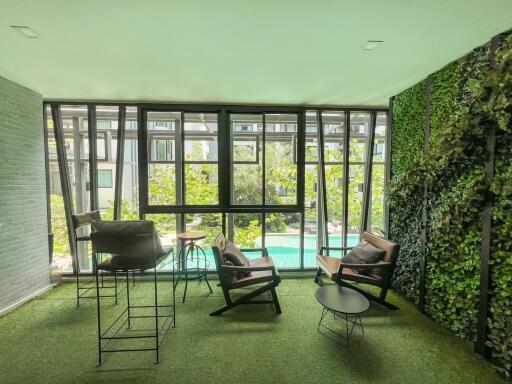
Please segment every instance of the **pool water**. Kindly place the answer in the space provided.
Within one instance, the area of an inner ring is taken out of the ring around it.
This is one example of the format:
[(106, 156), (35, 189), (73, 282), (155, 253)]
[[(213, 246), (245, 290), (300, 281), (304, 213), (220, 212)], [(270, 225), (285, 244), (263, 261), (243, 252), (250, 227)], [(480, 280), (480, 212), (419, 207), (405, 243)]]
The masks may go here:
[[(285, 268), (296, 268), (300, 267), (300, 235), (284, 235), (280, 234), (272, 235), (266, 236), (266, 244), (269, 254), (273, 258), (274, 262), (278, 267)], [(304, 268), (316, 267), (317, 243), (316, 235), (304, 235)], [(359, 234), (349, 234), (347, 238), (347, 246), (355, 246), (359, 241)], [(341, 247), (341, 236), (330, 235), (329, 238), (329, 245)], [(330, 254), (334, 256), (340, 255), (339, 250), (338, 253), (334, 252)]]
[[(266, 234), (266, 246), (270, 255), (278, 268), (300, 268), (300, 234)], [(317, 243), (316, 235), (304, 235), (304, 267), (309, 268), (316, 267)], [(206, 248), (205, 251), (210, 269), (215, 269), (215, 264), (213, 254), (211, 248)], [(359, 234), (349, 234), (347, 240), (347, 246), (355, 246), (359, 241)], [(329, 238), (329, 246), (341, 246), (341, 236), (331, 235)], [(247, 258), (261, 257), (259, 253), (246, 252)], [(330, 255), (334, 256), (338, 256), (342, 253), (333, 251)], [(261, 239), (257, 239), (256, 247), (261, 246)], [(191, 263), (190, 267), (194, 267)]]

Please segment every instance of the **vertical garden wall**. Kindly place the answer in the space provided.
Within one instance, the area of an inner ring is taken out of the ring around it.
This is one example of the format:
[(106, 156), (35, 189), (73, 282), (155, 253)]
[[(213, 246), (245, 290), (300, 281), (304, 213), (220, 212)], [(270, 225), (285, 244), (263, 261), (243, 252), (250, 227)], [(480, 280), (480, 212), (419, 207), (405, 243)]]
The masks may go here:
[[(392, 176), (389, 193), (390, 218), (389, 237), (401, 244), (401, 253), (394, 279), (395, 288), (420, 307), (423, 312), (458, 335), (483, 346), (484, 351), (506, 375), (510, 375), (512, 360), (512, 94), (512, 34), (508, 33), (496, 37), (491, 41), (431, 75), (426, 79), (392, 98)], [(486, 229), (486, 214), (490, 225), (490, 231)], [(486, 252), (485, 242), (490, 243), (490, 250)]]
[(393, 119), (392, 143), (391, 148), (392, 157), (391, 170), (395, 184), (401, 188), (394, 188), (393, 192), (389, 194), (391, 198), (389, 237), (400, 244), (403, 251), (407, 252), (407, 257), (402, 257), (394, 273), (395, 286), (410, 300), (417, 303), (419, 296), (419, 280), (421, 249), (421, 218), (423, 189), (420, 174), (415, 175), (414, 170), (421, 158), (424, 139), (424, 122), (426, 99), (426, 82), (423, 81), (397, 95), (394, 99), (392, 107)]

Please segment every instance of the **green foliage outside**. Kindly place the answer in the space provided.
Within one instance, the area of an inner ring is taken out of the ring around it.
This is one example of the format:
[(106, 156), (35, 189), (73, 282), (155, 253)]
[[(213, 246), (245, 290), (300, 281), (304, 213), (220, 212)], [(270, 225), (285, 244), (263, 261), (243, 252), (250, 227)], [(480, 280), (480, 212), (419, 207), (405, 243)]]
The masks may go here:
[(63, 198), (61, 195), (51, 194), (50, 197), (51, 212), (53, 240), (53, 251), (54, 255), (69, 255), (70, 253), (66, 222), (64, 208)]

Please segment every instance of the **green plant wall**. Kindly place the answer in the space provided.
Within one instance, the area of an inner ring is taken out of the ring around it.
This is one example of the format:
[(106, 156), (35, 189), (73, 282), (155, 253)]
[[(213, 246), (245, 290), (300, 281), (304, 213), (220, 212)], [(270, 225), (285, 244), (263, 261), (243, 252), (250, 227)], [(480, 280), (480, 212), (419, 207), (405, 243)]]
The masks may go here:
[(427, 252), (426, 291), (425, 310), (427, 314), (460, 336), (474, 341), (476, 337), (480, 274), (481, 212), (485, 203), (485, 176), (483, 168), (486, 160), (485, 151), (485, 134), (473, 116), (475, 99), (469, 87), (476, 78), (475, 63), (485, 62), (488, 55), (488, 50), (478, 49), (445, 67), (432, 75), (430, 124), (431, 132), (429, 151), (425, 156), (430, 163), (431, 173), (428, 181), (427, 208), (428, 214), (426, 244)]
[(491, 246), (490, 290), (491, 294), (488, 327), (489, 331), (487, 344), (491, 349), (493, 357), (497, 360), (499, 368), (509, 377), (512, 369), (512, 33), (503, 39), (496, 53), (496, 59), (497, 67), (492, 77), (488, 77), (487, 85), (490, 102), (487, 107), (492, 107), (490, 114), (496, 121), (498, 128), (496, 138), (495, 174), (491, 187), (491, 191), (494, 198)]
[[(425, 312), (432, 318), (462, 337), (475, 342), (479, 307), (480, 281), (480, 254), (482, 239), (482, 212), (486, 204), (493, 204), (493, 216), (490, 263), (491, 269), (487, 343), (496, 365), (508, 376), (512, 366), (512, 248), (512, 66), (512, 35), (501, 35), (496, 51), (489, 42), (430, 76), (431, 88), (423, 81), (394, 97), (392, 141), (392, 178), (388, 192), (390, 211), (390, 238), (401, 244), (401, 253), (393, 281), (396, 288), (417, 304), (419, 291), (419, 261), (423, 255), (427, 259), (426, 279)], [(496, 160), (493, 179), (490, 186), (484, 168), (489, 156), (486, 145), (490, 131), (496, 133)], [(422, 213), (424, 208), (427, 215), (426, 228), (425, 255), (421, 254)], [(423, 149), (424, 127), (429, 116), (430, 134), (428, 150)]]
[(423, 192), (422, 181), (414, 178), (414, 170), (420, 158), (424, 143), (424, 121), (426, 101), (426, 82), (424, 81), (406, 90), (394, 98), (392, 113), (393, 117), (392, 145), (391, 146), (392, 160), (391, 164), (393, 179), (397, 181), (393, 186), (398, 186), (389, 193), (390, 215), (390, 238), (397, 242), (401, 245), (401, 257), (394, 274), (394, 285), (410, 300), (417, 303), (419, 295), (419, 265), (421, 254), (421, 205), (417, 203), (421, 201)]

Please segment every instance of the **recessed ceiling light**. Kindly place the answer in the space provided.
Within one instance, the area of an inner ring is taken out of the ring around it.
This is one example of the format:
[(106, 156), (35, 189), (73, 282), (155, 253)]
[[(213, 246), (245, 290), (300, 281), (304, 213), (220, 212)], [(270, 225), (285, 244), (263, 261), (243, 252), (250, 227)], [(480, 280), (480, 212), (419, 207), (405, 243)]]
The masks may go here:
[(369, 40), (364, 44), (363, 49), (364, 50), (373, 50), (377, 48), (382, 45), (384, 41), (380, 40)]
[(18, 32), (22, 35), (27, 38), (40, 38), (41, 36), (40, 34), (30, 27), (28, 26), (19, 26), (11, 25), (10, 27), (17, 31)]

